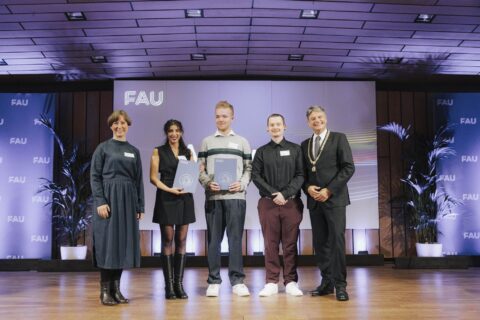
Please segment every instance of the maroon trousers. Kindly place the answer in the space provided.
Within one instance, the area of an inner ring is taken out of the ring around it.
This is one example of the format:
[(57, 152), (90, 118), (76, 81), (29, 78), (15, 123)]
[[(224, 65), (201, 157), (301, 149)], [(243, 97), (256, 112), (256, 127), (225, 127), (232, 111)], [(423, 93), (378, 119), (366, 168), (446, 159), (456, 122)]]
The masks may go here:
[(275, 204), (272, 199), (263, 197), (259, 200), (258, 205), (259, 218), (261, 225), (264, 239), (265, 255), (266, 283), (278, 283), (281, 266), (279, 254), (279, 244), (282, 243), (283, 257), (284, 263), (283, 276), (285, 285), (293, 281), (298, 282), (297, 267), (297, 242), (299, 234), (299, 226), (303, 216), (303, 204), (300, 198), (290, 199), (285, 205), (281, 206)]

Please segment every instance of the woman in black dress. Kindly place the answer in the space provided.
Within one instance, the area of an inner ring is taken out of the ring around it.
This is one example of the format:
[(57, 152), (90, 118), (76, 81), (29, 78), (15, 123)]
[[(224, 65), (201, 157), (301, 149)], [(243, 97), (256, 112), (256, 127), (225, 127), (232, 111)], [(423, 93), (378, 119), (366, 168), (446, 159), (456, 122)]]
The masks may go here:
[(112, 113), (108, 118), (107, 122), (113, 133), (113, 138), (103, 142), (97, 147), (92, 157), (91, 170), (91, 185), (96, 212), (93, 216), (93, 258), (95, 266), (100, 267), (101, 285), (100, 301), (105, 305), (112, 305), (129, 302), (120, 291), (120, 280), (123, 268), (140, 267), (139, 222), (144, 212), (144, 195), (141, 160), (139, 150), (126, 141), (126, 136), (131, 120), (125, 111), (119, 110)]
[[(167, 137), (164, 145), (155, 148), (152, 155), (150, 170), (150, 182), (157, 187), (156, 198), (152, 222), (160, 224), (162, 251), (162, 265), (165, 281), (165, 291), (166, 299), (188, 299), (183, 287), (183, 277), (186, 258), (186, 241), (188, 230), (188, 224), (195, 222), (195, 215), (193, 197), (191, 193), (186, 193), (177, 188), (172, 188), (179, 159), (193, 160), (191, 152), (186, 146), (182, 138), (183, 128), (180, 121), (171, 119), (164, 124), (164, 131)], [(172, 246), (175, 239), (175, 256), (173, 256)], [(160, 173), (160, 180), (157, 174)]]

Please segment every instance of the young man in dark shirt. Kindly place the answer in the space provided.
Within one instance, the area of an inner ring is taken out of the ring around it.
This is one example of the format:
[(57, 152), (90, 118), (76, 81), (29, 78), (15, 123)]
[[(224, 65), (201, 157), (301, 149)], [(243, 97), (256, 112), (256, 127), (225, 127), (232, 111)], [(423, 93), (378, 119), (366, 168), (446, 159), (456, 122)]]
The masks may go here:
[(259, 190), (261, 198), (258, 203), (259, 217), (264, 238), (266, 275), (266, 283), (264, 288), (260, 291), (259, 295), (264, 297), (273, 295), (278, 293), (278, 284), (280, 271), (279, 244), (282, 243), (284, 263), (283, 276), (287, 294), (294, 296), (302, 296), (303, 292), (298, 288), (297, 261), (297, 243), (299, 232), (299, 226), (302, 219), (303, 205), (299, 195), (304, 180), (303, 157), (300, 146), (284, 139), (284, 132), (286, 128), (284, 116), (277, 114), (271, 114), (267, 120), (267, 130), (271, 137), (271, 141), (257, 150), (252, 166), (252, 180)]

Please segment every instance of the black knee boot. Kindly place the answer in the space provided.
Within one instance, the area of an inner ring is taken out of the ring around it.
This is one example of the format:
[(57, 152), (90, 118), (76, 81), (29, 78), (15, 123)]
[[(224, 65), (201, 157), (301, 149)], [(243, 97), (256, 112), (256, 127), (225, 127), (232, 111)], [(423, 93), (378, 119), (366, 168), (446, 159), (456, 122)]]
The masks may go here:
[(186, 299), (189, 297), (188, 296), (185, 292), (183, 286), (183, 279), (184, 271), (186, 260), (186, 255), (184, 254), (177, 254), (175, 255), (174, 264), (175, 265), (174, 272), (174, 290), (177, 298), (182, 299)]
[(106, 282), (100, 282), (100, 289), (101, 287), (100, 294), (100, 300), (103, 305), (112, 306), (117, 304), (117, 303), (113, 297), (111, 295), (110, 290), (110, 281)]
[(176, 295), (175, 295), (173, 283), (174, 279), (173, 270), (173, 255), (162, 255), (162, 267), (164, 276), (165, 286), (165, 298), (168, 299), (176, 299)]

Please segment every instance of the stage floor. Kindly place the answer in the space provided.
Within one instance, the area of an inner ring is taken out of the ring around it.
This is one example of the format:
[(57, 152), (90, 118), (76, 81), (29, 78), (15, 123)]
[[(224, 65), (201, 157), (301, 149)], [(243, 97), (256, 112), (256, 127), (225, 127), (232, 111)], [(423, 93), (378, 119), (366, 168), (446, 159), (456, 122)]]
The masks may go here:
[[(99, 304), (98, 272), (60, 273), (18, 272), (0, 272), (0, 319), (169, 319), (200, 319), (204, 320), (225, 319), (392, 319), (478, 319), (480, 312), (480, 267), (463, 270), (400, 270), (387, 265), (380, 267), (348, 267), (348, 275), (350, 302), (337, 302), (334, 295), (323, 297), (312, 297), (307, 294), (302, 297), (286, 296), (283, 284), (278, 295), (264, 298), (258, 297), (258, 293), (264, 285), (264, 268), (246, 268), (246, 282), (251, 292), (251, 297), (238, 297), (232, 294), (226, 269), (222, 269), (222, 282), (220, 298), (205, 298), (207, 270), (203, 268), (190, 268), (185, 271), (184, 285), (190, 299), (168, 301), (164, 299), (164, 284), (162, 271), (158, 269), (137, 269), (125, 271), (122, 280), (122, 292), (131, 300), (130, 304), (107, 307)], [(315, 288), (320, 282), (319, 272), (313, 267), (300, 267), (299, 272), (299, 286), (306, 292)]]

